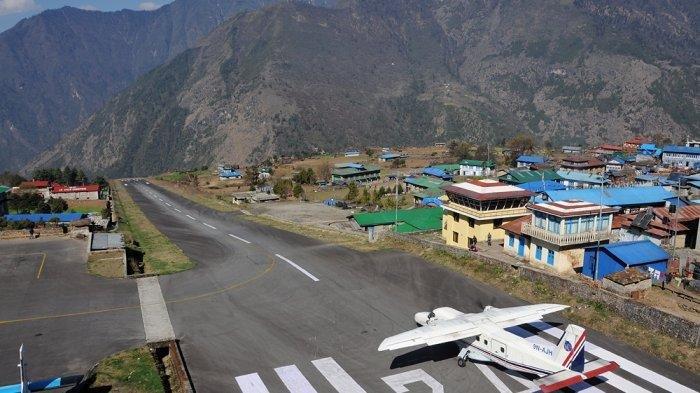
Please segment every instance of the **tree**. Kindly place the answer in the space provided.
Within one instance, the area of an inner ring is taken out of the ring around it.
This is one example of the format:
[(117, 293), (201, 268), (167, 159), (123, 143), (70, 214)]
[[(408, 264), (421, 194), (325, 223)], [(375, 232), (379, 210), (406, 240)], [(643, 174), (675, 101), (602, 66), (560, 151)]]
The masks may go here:
[(35, 212), (38, 213), (46, 214), (47, 213), (51, 213), (51, 206), (47, 203), (42, 201), (38, 204), (36, 209)]
[(292, 180), (297, 183), (304, 184), (314, 184), (316, 181), (316, 176), (312, 168), (302, 168), (293, 176)]
[(50, 207), (50, 212), (55, 213), (60, 213), (65, 211), (68, 209), (68, 205), (66, 201), (64, 199), (60, 198), (51, 198), (48, 200), (48, 204)]
[(400, 183), (398, 186), (398, 194), (403, 194), (404, 192), (403, 186)]
[(19, 175), (8, 171), (4, 171), (0, 176), (0, 185), (6, 185), (11, 187), (15, 187), (20, 185), (24, 181), (26, 181), (26, 179)]
[(476, 149), (476, 150), (473, 156), (474, 159), (484, 161), (490, 159), (490, 155), (489, 153), (488, 146), (483, 145), (479, 145)]
[(469, 158), (473, 149), (474, 148), (472, 144), (466, 141), (455, 140), (451, 140), (447, 145), (448, 151), (451, 156), (459, 160)]
[(295, 198), (299, 198), (304, 194), (304, 190), (301, 184), (297, 183), (294, 186), (293, 191), (293, 195)]
[(246, 185), (248, 185), (251, 191), (254, 190), (259, 183), (260, 181), (257, 168), (253, 166), (252, 166), (245, 168), (245, 172), (243, 178)]
[(371, 196), (368, 189), (367, 188), (363, 188), (362, 194), (361, 197), (358, 198), (360, 203), (364, 205), (365, 205), (369, 204), (371, 200)]
[(93, 183), (100, 185), (102, 187), (107, 187), (108, 185), (108, 183), (106, 179), (102, 176), (97, 176), (93, 181)]
[(348, 184), (348, 192), (346, 196), (346, 200), (354, 200), (358, 197), (359, 193), (358, 188), (355, 182), (352, 182)]
[(391, 166), (393, 168), (397, 168), (404, 167), (406, 166), (406, 162), (405, 159), (401, 158), (396, 158), (398, 159), (393, 160)]
[(287, 179), (280, 179), (274, 184), (273, 188), (273, 192), (278, 195), (282, 198), (285, 199), (292, 194), (293, 185), (291, 180)]
[(532, 134), (526, 133), (519, 133), (514, 137), (507, 142), (507, 147), (512, 151), (517, 154), (530, 153), (534, 151), (535, 141)]
[(320, 165), (318, 168), (318, 177), (320, 180), (327, 181), (331, 179), (332, 173), (332, 169), (331, 165), (328, 160), (324, 160)]
[(375, 153), (374, 149), (370, 148), (366, 148), (365, 153), (369, 158), (373, 157)]

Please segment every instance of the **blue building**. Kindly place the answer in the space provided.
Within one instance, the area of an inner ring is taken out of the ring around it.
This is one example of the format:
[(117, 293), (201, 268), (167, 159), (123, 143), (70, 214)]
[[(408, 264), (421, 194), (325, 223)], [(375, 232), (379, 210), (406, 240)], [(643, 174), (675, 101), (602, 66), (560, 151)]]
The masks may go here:
[(530, 167), (531, 165), (542, 164), (547, 161), (546, 157), (535, 155), (520, 155), (516, 160), (516, 165), (518, 168), (525, 167)]
[(452, 174), (447, 172), (443, 169), (436, 167), (427, 167), (423, 169), (422, 174), (434, 177), (439, 178), (445, 181), (452, 181), (453, 177), (453, 175)]
[(399, 159), (405, 159), (407, 156), (405, 154), (399, 153), (388, 152), (381, 154), (378, 158), (380, 162), (384, 162), (391, 161)]
[(700, 168), (700, 147), (678, 146), (669, 145), (663, 148), (661, 156), (663, 164), (668, 166), (677, 167)]
[(598, 261), (596, 270), (596, 253), (597, 247), (586, 248), (584, 254), (584, 260), (582, 274), (600, 281), (607, 275), (621, 271), (627, 268), (636, 268), (650, 273), (652, 277), (658, 279), (659, 273), (666, 273), (669, 255), (665, 250), (648, 240), (641, 241), (621, 242), (601, 245), (598, 254)]
[(666, 204), (666, 199), (673, 197), (674, 193), (667, 191), (663, 186), (639, 186), (635, 187), (616, 187), (600, 189), (573, 189), (558, 191), (547, 191), (544, 193), (547, 199), (552, 201), (577, 200), (581, 200), (593, 203), (602, 203), (604, 205), (620, 208), (624, 213), (648, 207), (664, 207)]
[(565, 190), (566, 186), (557, 181), (549, 180), (543, 181), (535, 181), (524, 183), (518, 184), (518, 187), (538, 194), (546, 191)]
[(561, 178), (561, 183), (568, 188), (591, 188), (600, 187), (602, 184), (607, 185), (611, 182), (601, 175), (580, 171), (559, 169), (557, 173)]
[(5, 220), (15, 222), (28, 221), (36, 223), (44, 222), (45, 223), (56, 220), (60, 223), (68, 223), (85, 218), (88, 215), (81, 213), (51, 213), (43, 214), (37, 213), (35, 214), (9, 214), (4, 216)]
[(219, 179), (222, 180), (241, 179), (242, 175), (237, 171), (232, 169), (223, 169), (219, 170)]

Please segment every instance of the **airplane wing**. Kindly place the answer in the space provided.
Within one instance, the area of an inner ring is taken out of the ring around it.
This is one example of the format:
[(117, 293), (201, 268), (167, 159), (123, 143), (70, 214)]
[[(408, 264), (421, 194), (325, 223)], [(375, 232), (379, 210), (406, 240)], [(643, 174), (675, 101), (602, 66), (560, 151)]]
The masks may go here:
[(487, 319), (502, 328), (539, 321), (547, 314), (557, 312), (567, 308), (570, 306), (555, 304), (535, 304), (533, 305), (519, 306), (500, 309), (494, 308), (490, 308), (479, 314), (472, 314), (473, 316)]
[(463, 318), (458, 318), (454, 319), (438, 321), (434, 324), (422, 326), (397, 335), (386, 338), (380, 345), (378, 351), (392, 350), (424, 344), (427, 345), (435, 345), (467, 338), (481, 334), (483, 329), (472, 322)]
[(564, 305), (550, 304), (535, 304), (537, 305), (520, 306), (500, 309), (489, 307), (481, 313), (463, 314), (452, 319), (437, 320), (433, 323), (425, 325), (385, 339), (378, 348), (379, 351), (399, 349), (423, 344), (428, 346), (464, 339), (482, 334), (486, 330), (496, 327), (503, 328), (541, 320), (544, 315), (562, 310), (569, 307)]

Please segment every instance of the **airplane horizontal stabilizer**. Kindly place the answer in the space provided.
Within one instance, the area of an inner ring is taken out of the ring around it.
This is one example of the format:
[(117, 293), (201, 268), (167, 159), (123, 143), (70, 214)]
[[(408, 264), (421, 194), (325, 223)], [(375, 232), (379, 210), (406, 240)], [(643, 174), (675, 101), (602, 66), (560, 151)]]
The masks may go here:
[(580, 373), (572, 370), (566, 370), (543, 377), (535, 381), (543, 393), (553, 392), (567, 387), (591, 378), (593, 378), (607, 372), (614, 371), (620, 367), (616, 362), (607, 361), (602, 359), (598, 359), (584, 364), (583, 372)]

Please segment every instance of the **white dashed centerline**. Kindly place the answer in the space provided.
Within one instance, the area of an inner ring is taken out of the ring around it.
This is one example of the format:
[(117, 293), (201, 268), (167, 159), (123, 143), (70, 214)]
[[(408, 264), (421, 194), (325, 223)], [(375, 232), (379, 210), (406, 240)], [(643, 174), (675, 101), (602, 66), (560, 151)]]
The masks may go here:
[(202, 224), (212, 229), (215, 229), (216, 231), (217, 228), (207, 223), (204, 223)]
[(229, 236), (243, 242), (247, 244), (251, 244), (251, 242), (247, 240), (232, 234), (228, 234), (228, 236)]
[(180, 213), (182, 213), (182, 211), (180, 209), (176, 208), (174, 208), (174, 210)]
[(165, 204), (168, 206), (173, 206), (171, 204), (166, 202)]
[(321, 281), (316, 277), (310, 273), (306, 270), (292, 261), (279, 254), (275, 254), (275, 256), (286, 262), (298, 270), (311, 279), (315, 282)]
[(197, 219), (193, 217), (190, 215), (186, 215), (187, 217), (193, 220), (195, 220)]

